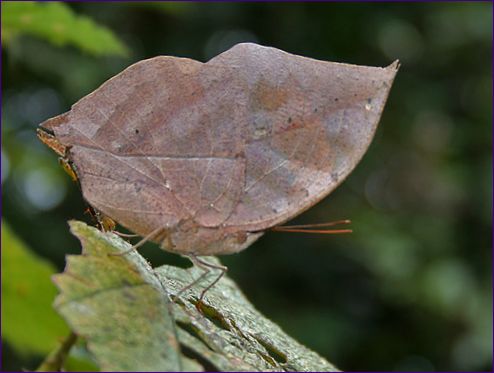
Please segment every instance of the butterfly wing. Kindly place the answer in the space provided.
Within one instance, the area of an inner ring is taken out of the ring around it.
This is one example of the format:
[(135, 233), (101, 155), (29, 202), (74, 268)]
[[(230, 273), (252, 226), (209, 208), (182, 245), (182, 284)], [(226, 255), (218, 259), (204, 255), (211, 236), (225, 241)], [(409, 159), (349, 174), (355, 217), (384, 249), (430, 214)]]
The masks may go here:
[(397, 62), (386, 68), (368, 67), (320, 61), (293, 55), (276, 49), (245, 43), (236, 46), (211, 60), (208, 64), (235, 67), (243, 85), (242, 89), (248, 94), (239, 126), (244, 129), (242, 133), (243, 155), (245, 162), (245, 183), (240, 200), (228, 220), (227, 225), (250, 231), (262, 230), (283, 223), (309, 208), (334, 190), (352, 171), (367, 149), (373, 137), (398, 66)]
[(353, 169), (370, 143), (396, 71), (396, 65), (385, 69), (338, 64), (313, 60), (253, 44), (240, 44), (204, 64), (193, 60), (173, 57), (157, 57), (134, 64), (73, 105), (72, 110), (40, 125), (53, 131), (57, 140), (67, 149), (80, 181), (84, 197), (92, 206), (143, 237), (158, 228), (166, 228), (172, 232), (173, 244), (178, 252), (196, 250), (204, 254), (240, 251), (259, 236), (257, 232), (281, 223), (307, 209), (332, 191)]

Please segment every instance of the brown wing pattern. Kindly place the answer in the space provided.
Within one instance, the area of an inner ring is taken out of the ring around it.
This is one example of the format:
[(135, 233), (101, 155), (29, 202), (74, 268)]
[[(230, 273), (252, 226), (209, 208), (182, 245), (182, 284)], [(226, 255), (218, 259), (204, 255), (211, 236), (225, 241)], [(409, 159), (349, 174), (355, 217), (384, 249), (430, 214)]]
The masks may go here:
[(397, 69), (396, 63), (386, 68), (366, 67), (318, 61), (303, 57), (292, 55), (276, 49), (263, 47), (253, 44), (240, 44), (207, 63), (235, 67), (240, 81), (247, 85), (248, 96), (245, 114), (240, 126), (244, 129), (242, 141), (246, 163), (246, 183), (242, 197), (226, 224), (250, 231), (261, 230), (285, 222), (310, 207), (332, 191), (348, 176), (365, 152), (372, 139)]
[[(396, 65), (384, 69), (322, 62), (251, 44), (240, 44), (204, 64), (193, 60), (171, 57), (158, 57), (136, 63), (75, 104), (70, 112), (45, 122), (42, 126), (53, 130), (58, 141), (68, 149), (80, 180), (85, 199), (92, 205), (128, 228), (143, 236), (162, 226), (173, 230), (193, 222), (201, 241), (187, 239), (189, 231), (175, 237), (178, 252), (191, 245), (217, 245), (219, 252), (240, 250), (250, 242), (245, 232), (260, 231), (288, 220), (329, 194), (353, 169), (370, 143), (396, 71)], [(227, 250), (226, 245), (237, 245)]]

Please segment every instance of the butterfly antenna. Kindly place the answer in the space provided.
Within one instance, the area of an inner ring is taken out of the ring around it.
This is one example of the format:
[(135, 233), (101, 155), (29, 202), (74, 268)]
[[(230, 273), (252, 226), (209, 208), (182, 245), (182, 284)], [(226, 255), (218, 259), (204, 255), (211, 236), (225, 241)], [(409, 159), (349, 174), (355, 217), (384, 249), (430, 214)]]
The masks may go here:
[(330, 222), (314, 224), (294, 225), (277, 226), (272, 228), (271, 231), (284, 232), (302, 233), (325, 234), (340, 234), (353, 233), (352, 229), (312, 229), (315, 228), (321, 228), (334, 226), (339, 225), (344, 225), (349, 224), (352, 222), (346, 218), (345, 220), (341, 220)]

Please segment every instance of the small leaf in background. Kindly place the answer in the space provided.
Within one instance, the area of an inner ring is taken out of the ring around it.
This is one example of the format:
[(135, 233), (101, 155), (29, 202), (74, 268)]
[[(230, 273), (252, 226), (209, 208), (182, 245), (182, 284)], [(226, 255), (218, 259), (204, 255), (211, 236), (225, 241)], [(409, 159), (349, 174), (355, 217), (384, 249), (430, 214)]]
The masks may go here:
[(2, 2), (2, 43), (10, 44), (16, 36), (26, 34), (45, 39), (54, 44), (60, 46), (69, 44), (75, 46), (84, 51), (94, 55), (115, 55), (124, 56), (128, 54), (127, 48), (109, 29), (97, 24), (87, 17), (76, 15), (68, 5), (60, 2), (51, 2), (44, 4), (36, 2)]
[(83, 255), (67, 256), (67, 268), (62, 274), (55, 276), (55, 281), (61, 291), (55, 302), (55, 307), (67, 321), (75, 333), (86, 338), (88, 348), (101, 369), (108, 371), (175, 371), (183, 369), (174, 325), (171, 315), (167, 295), (146, 261), (136, 251), (123, 256), (111, 256), (107, 255), (128, 250), (130, 246), (122, 240), (116, 240), (80, 222), (71, 222), (71, 231), (82, 241)]
[(50, 263), (34, 254), (15, 236), (7, 225), (2, 222), (2, 238), (1, 242), (2, 248), (1, 254), (2, 258), (2, 337), (20, 354), (30, 353), (34, 354), (45, 355), (57, 345), (59, 339), (68, 334), (68, 330), (64, 322), (53, 309), (52, 304), (57, 292), (49, 277), (56, 271)]

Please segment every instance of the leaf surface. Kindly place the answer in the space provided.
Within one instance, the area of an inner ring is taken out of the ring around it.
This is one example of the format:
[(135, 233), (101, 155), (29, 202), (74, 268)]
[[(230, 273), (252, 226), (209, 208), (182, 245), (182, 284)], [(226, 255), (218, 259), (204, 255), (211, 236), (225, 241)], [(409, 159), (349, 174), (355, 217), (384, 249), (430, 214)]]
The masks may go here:
[[(104, 233), (75, 220), (71, 225), (72, 232), (82, 241), (83, 255), (68, 256), (66, 272), (56, 276), (56, 282), (62, 292), (56, 301), (56, 308), (64, 316), (75, 332), (87, 339), (89, 349), (102, 370), (211, 371), (336, 371), (335, 367), (314, 352), (301, 345), (255, 309), (232, 280), (224, 278), (207, 293), (204, 303), (197, 305), (197, 297), (202, 287), (217, 276), (213, 272), (200, 284), (185, 292), (176, 303), (169, 303), (170, 295), (175, 294), (201, 274), (198, 268), (183, 269), (170, 266), (163, 266), (153, 269), (135, 250), (120, 256), (109, 256), (108, 254), (128, 251), (131, 245), (112, 233)], [(220, 263), (215, 257), (207, 257), (208, 262)]]
[(67, 266), (63, 274), (55, 276), (55, 281), (61, 292), (55, 303), (56, 308), (77, 334), (87, 339), (89, 349), (102, 370), (116, 371), (177, 371), (182, 369), (176, 333), (166, 292), (148, 264), (136, 251), (123, 256), (109, 256), (129, 249), (129, 245), (112, 235), (105, 235), (81, 222), (71, 222), (71, 231), (82, 241), (83, 255), (73, 255), (67, 257)]

